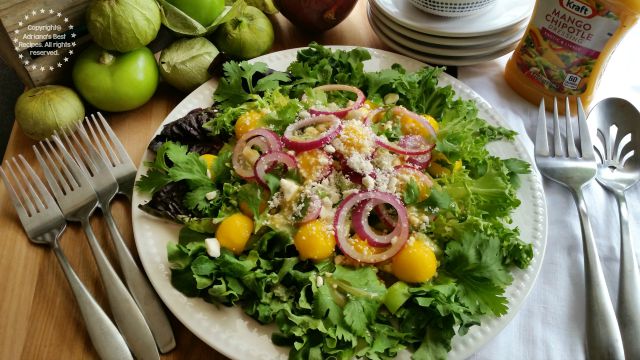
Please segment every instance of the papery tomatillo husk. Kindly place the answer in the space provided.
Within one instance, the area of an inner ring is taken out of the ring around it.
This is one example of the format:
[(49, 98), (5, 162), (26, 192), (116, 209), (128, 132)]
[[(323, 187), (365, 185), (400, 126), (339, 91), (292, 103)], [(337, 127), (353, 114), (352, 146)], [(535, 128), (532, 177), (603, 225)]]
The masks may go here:
[(15, 106), (15, 117), (20, 127), (27, 136), (36, 140), (41, 140), (54, 134), (54, 132), (66, 129), (73, 126), (78, 123), (84, 118), (85, 114), (83, 103), (77, 94), (71, 89), (63, 86), (53, 85), (48, 85), (31, 89), (22, 94), (18, 99)]
[(169, 84), (182, 91), (189, 92), (193, 90), (211, 78), (208, 69), (214, 59), (219, 53), (218, 49), (207, 39), (200, 37), (199, 38), (181, 39), (174, 42), (162, 51), (159, 59), (160, 71), (163, 77)]

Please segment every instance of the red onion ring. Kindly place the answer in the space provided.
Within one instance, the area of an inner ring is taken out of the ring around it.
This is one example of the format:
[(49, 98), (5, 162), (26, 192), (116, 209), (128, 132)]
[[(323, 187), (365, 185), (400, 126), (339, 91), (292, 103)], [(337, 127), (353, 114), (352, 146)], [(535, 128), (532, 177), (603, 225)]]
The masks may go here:
[[(386, 149), (401, 155), (414, 156), (424, 155), (430, 152), (435, 145), (429, 142), (421, 136), (420, 136), (424, 141), (420, 143), (424, 145), (420, 147), (417, 146), (418, 142), (414, 140), (408, 141), (406, 139), (404, 144), (400, 141), (396, 144), (390, 142), (382, 137), (376, 137), (376, 144)], [(430, 132), (431, 140), (435, 141), (436, 137), (436, 132), (427, 120), (423, 117), (400, 106), (396, 106), (390, 109), (395, 116), (402, 116), (407, 115), (418, 122)], [(372, 123), (374, 114), (366, 119)], [(419, 136), (417, 135), (407, 135), (410, 136)]]
[(399, 140), (398, 144), (405, 148), (424, 148), (425, 146), (430, 147), (430, 151), (422, 155), (408, 156), (406, 162), (420, 169), (426, 169), (429, 165), (431, 161), (431, 150), (433, 150), (434, 146), (433, 144), (429, 144), (422, 136), (418, 135), (408, 135), (403, 137)]
[[(368, 263), (377, 263), (387, 260), (396, 254), (403, 247), (409, 236), (409, 226), (408, 217), (406, 209), (399, 199), (392, 194), (378, 191), (370, 191), (351, 194), (342, 200), (337, 209), (333, 224), (334, 232), (338, 246), (344, 254), (357, 261)], [(385, 250), (379, 253), (369, 254), (365, 254), (358, 252), (350, 241), (350, 227), (347, 223), (349, 219), (349, 214), (354, 207), (360, 203), (372, 199), (376, 201), (380, 201), (388, 204), (395, 208), (398, 213), (398, 218), (397, 233), (395, 237), (395, 241), (390, 241), (390, 246)]]
[[(320, 115), (304, 119), (296, 122), (288, 126), (285, 131), (282, 139), (286, 147), (298, 152), (312, 150), (327, 145), (337, 136), (341, 129), (342, 125), (340, 119), (334, 115)], [(319, 124), (320, 123), (331, 123), (331, 127), (316, 138), (309, 140), (305, 140), (295, 139), (294, 135), (295, 131), (299, 130), (308, 126)]]
[[(309, 109), (309, 113), (313, 115), (334, 115), (340, 118), (344, 118), (351, 110), (355, 110), (361, 107), (365, 100), (365, 96), (363, 92), (359, 89), (353, 86), (337, 84), (329, 84), (316, 87), (312, 90), (319, 90), (327, 92), (330, 91), (347, 91), (355, 93), (357, 97), (354, 103), (350, 106), (336, 110), (322, 110), (313, 108), (313, 107)], [(303, 101), (306, 99), (306, 95), (303, 95), (302, 99)]]
[(374, 207), (376, 214), (385, 226), (392, 229), (396, 227), (397, 221), (397, 216), (392, 215), (389, 210), (385, 208), (384, 204), (378, 204), (378, 205)]
[(379, 247), (384, 247), (390, 245), (394, 237), (398, 236), (401, 229), (401, 227), (397, 226), (397, 221), (392, 231), (386, 234), (379, 234), (372, 229), (368, 221), (369, 215), (374, 208), (375, 207), (387, 203), (379, 199), (373, 199), (361, 203), (357, 205), (352, 215), (352, 221), (354, 229), (359, 237), (368, 242), (370, 246)]
[(419, 149), (414, 149), (403, 147), (398, 144), (392, 143), (381, 137), (376, 137), (375, 141), (377, 145), (378, 145), (388, 150), (396, 153), (401, 155), (414, 156), (423, 155), (429, 153), (433, 147), (433, 145), (431, 146)]
[(254, 175), (257, 180), (261, 184), (265, 186), (267, 185), (265, 177), (268, 170), (276, 164), (274, 163), (282, 163), (287, 167), (288, 171), (297, 167), (297, 163), (295, 157), (287, 153), (280, 151), (273, 151), (266, 154), (264, 154), (255, 162), (254, 167)]
[[(262, 128), (258, 128), (248, 132), (239, 139), (234, 148), (232, 155), (232, 163), (234, 171), (240, 176), (248, 180), (254, 178), (253, 164), (249, 163), (244, 157), (243, 152), (246, 147), (251, 143), (249, 147), (256, 146), (263, 152), (263, 154), (274, 151), (282, 151), (282, 145), (279, 136), (274, 132), (270, 130)], [(253, 141), (254, 138), (263, 139)]]

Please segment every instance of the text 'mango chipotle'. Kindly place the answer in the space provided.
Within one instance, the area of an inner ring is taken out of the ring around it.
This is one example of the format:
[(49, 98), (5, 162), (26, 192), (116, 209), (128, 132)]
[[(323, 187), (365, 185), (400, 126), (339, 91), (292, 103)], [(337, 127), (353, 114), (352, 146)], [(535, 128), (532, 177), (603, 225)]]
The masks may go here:
[[(548, 109), (553, 103), (553, 97), (569, 98), (571, 106), (574, 110), (578, 96), (588, 106), (609, 58), (622, 38), (637, 21), (640, 14), (640, 0), (541, 0), (537, 3), (526, 33), (506, 65), (505, 74), (506, 81), (518, 93), (530, 102), (538, 104), (544, 96)], [(559, 105), (560, 111), (564, 113), (564, 100)]]

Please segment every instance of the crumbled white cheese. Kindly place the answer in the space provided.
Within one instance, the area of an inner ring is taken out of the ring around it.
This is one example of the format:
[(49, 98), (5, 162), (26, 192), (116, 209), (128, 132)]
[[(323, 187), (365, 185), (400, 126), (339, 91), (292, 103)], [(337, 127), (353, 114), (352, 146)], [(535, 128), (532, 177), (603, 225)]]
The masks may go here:
[(353, 153), (347, 160), (347, 164), (350, 168), (356, 172), (364, 175), (372, 173), (374, 171), (374, 167), (370, 160), (366, 156), (361, 153)]
[(329, 197), (325, 197), (321, 199), (321, 203), (322, 205), (319, 217), (322, 219), (333, 219), (335, 214), (335, 210), (333, 207), (333, 203)]
[(220, 256), (221, 252), (220, 244), (218, 240), (215, 238), (206, 238), (205, 241), (205, 246), (207, 254), (211, 257), (216, 258)]
[(375, 180), (370, 176), (368, 175), (363, 178), (362, 183), (367, 189), (367, 190), (371, 190), (373, 189), (375, 185)]
[(210, 201), (214, 200), (217, 196), (218, 195), (216, 190), (209, 192), (205, 194), (205, 198)]
[(287, 179), (281, 179), (280, 182), (280, 189), (283, 195), (285, 201), (291, 201), (299, 190), (300, 186), (295, 183), (294, 181)]
[(321, 276), (317, 276), (316, 279), (316, 283), (317, 287), (322, 287), (324, 283), (323, 277)]
[(335, 147), (330, 144), (329, 144), (324, 147), (324, 151), (330, 154), (336, 153), (334, 152), (336, 151)]

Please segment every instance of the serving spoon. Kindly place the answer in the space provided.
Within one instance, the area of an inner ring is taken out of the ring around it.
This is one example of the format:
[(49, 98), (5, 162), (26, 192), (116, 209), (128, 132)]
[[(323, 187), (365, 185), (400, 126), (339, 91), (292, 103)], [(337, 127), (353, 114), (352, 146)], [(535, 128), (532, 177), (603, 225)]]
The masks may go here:
[(640, 342), (637, 337), (640, 332), (640, 274), (635, 256), (629, 228), (629, 213), (624, 192), (640, 180), (640, 113), (629, 101), (619, 98), (608, 98), (599, 102), (589, 113), (588, 122), (592, 128), (592, 136), (594, 147), (599, 158), (596, 180), (616, 197), (620, 218), (621, 242), (620, 255), (621, 261), (619, 273), (620, 279), (618, 306), (618, 318), (626, 356), (627, 359), (640, 359)]

